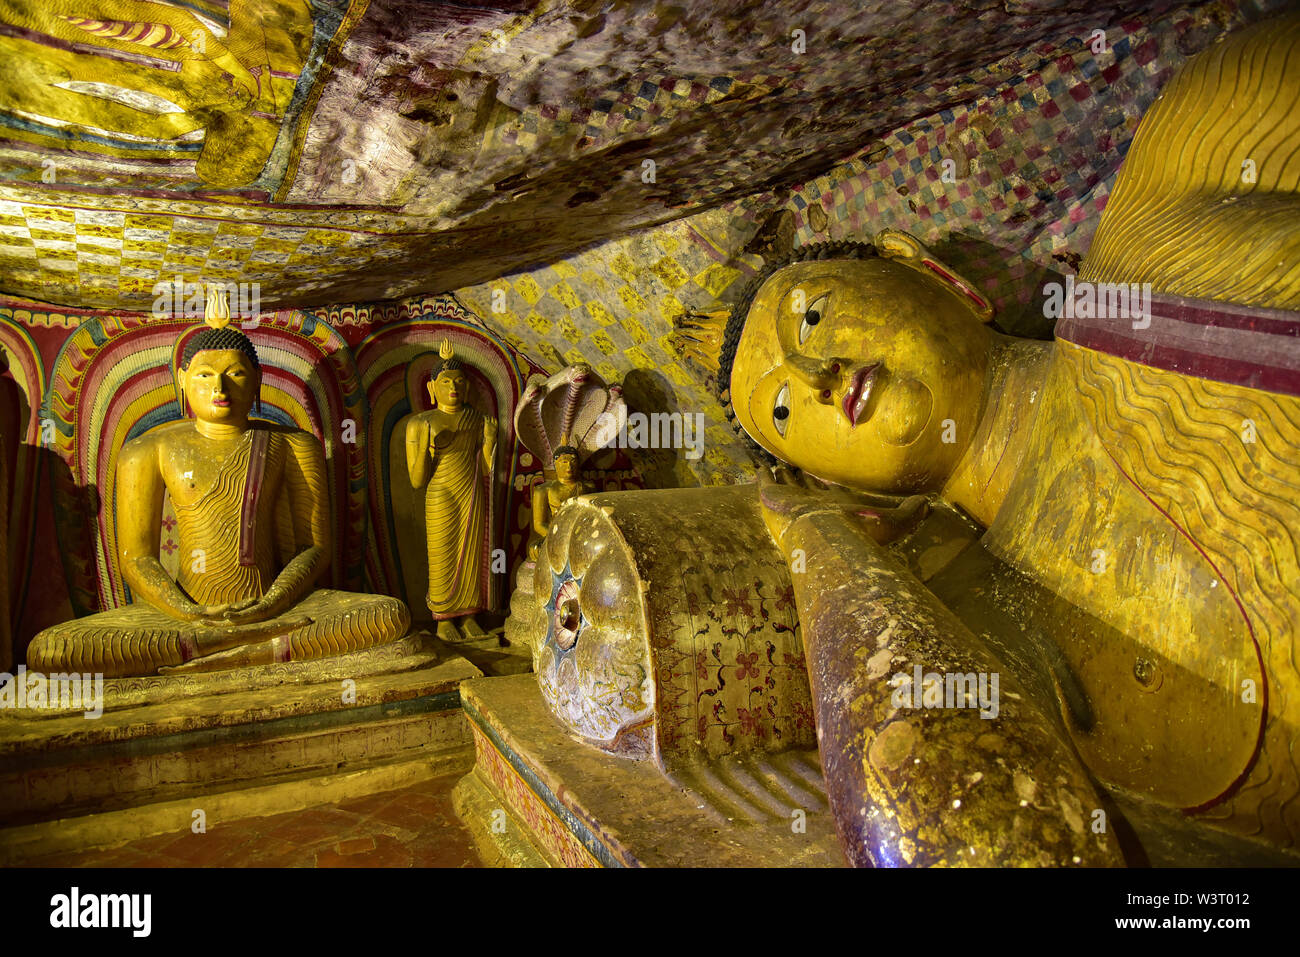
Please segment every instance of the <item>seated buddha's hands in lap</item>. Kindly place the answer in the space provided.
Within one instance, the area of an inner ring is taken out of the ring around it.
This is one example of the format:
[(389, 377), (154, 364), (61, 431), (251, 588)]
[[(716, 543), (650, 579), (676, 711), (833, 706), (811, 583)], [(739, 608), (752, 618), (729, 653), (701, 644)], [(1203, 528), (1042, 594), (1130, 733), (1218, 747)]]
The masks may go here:
[(258, 643), (303, 628), (312, 622), (310, 616), (298, 615), (244, 623), (229, 621), (218, 623), (202, 623), (196, 626), (191, 633), (200, 657), (243, 645)]
[(202, 625), (211, 627), (224, 628), (234, 625), (239, 626), (264, 622), (279, 615), (279, 595), (272, 590), (260, 598), (252, 598), (237, 602), (223, 605), (205, 606), (199, 620)]
[(251, 608), (261, 600), (255, 597), (232, 603), (198, 606), (198, 611), (196, 618), (201, 622), (207, 624), (222, 624), (227, 622), (230, 615)]

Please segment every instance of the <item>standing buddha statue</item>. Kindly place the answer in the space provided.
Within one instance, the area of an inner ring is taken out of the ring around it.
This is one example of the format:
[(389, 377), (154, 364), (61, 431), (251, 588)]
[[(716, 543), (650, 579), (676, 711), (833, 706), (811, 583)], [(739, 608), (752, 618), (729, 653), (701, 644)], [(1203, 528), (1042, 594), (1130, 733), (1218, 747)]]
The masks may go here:
[(426, 601), (444, 641), (462, 640), (452, 621), (486, 611), (489, 498), (497, 443), (497, 420), (468, 404), (469, 385), (462, 361), (456, 358), (449, 341), (444, 338), (439, 351), (441, 360), (427, 388), (433, 409), (413, 415), (405, 426), (408, 473), (413, 489), (426, 488), (425, 506), (429, 577)]

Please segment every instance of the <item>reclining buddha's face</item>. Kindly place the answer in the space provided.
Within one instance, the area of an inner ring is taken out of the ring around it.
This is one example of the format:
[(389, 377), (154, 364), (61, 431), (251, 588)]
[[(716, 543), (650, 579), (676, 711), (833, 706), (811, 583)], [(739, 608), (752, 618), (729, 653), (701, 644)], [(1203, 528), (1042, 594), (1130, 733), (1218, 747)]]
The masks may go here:
[(888, 258), (799, 262), (775, 272), (756, 293), (738, 346), (730, 380), (731, 400), (744, 431), (773, 455), (820, 478), (856, 488), (897, 494), (940, 489), (968, 446), (982, 411), (992, 334), (954, 286), (918, 267)]

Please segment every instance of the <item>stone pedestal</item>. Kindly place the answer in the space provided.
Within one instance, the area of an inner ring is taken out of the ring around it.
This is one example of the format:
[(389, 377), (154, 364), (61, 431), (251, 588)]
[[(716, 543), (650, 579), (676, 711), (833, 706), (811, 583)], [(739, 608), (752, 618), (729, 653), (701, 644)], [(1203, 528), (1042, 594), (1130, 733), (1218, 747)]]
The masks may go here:
[(189, 830), (194, 810), (227, 818), (275, 813), (411, 783), (414, 779), (471, 765), (470, 735), (460, 707), (459, 682), (482, 674), (468, 659), (419, 632), (398, 642), (335, 658), (208, 674), (104, 681), (104, 711), (99, 718), (86, 718), (81, 711), (0, 710), (0, 863), (14, 863), (39, 854), (106, 846), (169, 830)]
[(462, 704), (475, 740), (475, 766), (455, 789), (456, 809), (475, 836), (487, 864), (526, 866), (844, 866), (827, 807), (817, 751), (796, 749), (778, 753), (730, 757), (678, 768), (670, 778), (650, 762), (625, 760), (576, 741), (548, 711), (533, 675), (471, 680), (462, 687)]

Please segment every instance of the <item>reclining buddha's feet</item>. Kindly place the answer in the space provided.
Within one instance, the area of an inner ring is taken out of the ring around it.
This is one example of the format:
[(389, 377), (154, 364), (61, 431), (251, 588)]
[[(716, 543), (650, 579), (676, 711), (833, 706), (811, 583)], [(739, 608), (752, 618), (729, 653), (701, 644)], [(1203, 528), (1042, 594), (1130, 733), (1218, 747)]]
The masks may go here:
[(204, 656), (197, 655), (198, 635), (220, 630), (194, 622), (183, 622), (146, 605), (131, 605), (48, 628), (34, 638), (27, 651), (28, 668), (45, 673), (72, 671), (98, 673), (110, 678), (164, 673), (217, 670), (276, 662), (326, 658), (394, 641), (406, 634), (411, 619), (404, 603), (391, 597), (319, 589), (275, 619), (229, 631), (232, 635), (247, 634), (245, 642)]

